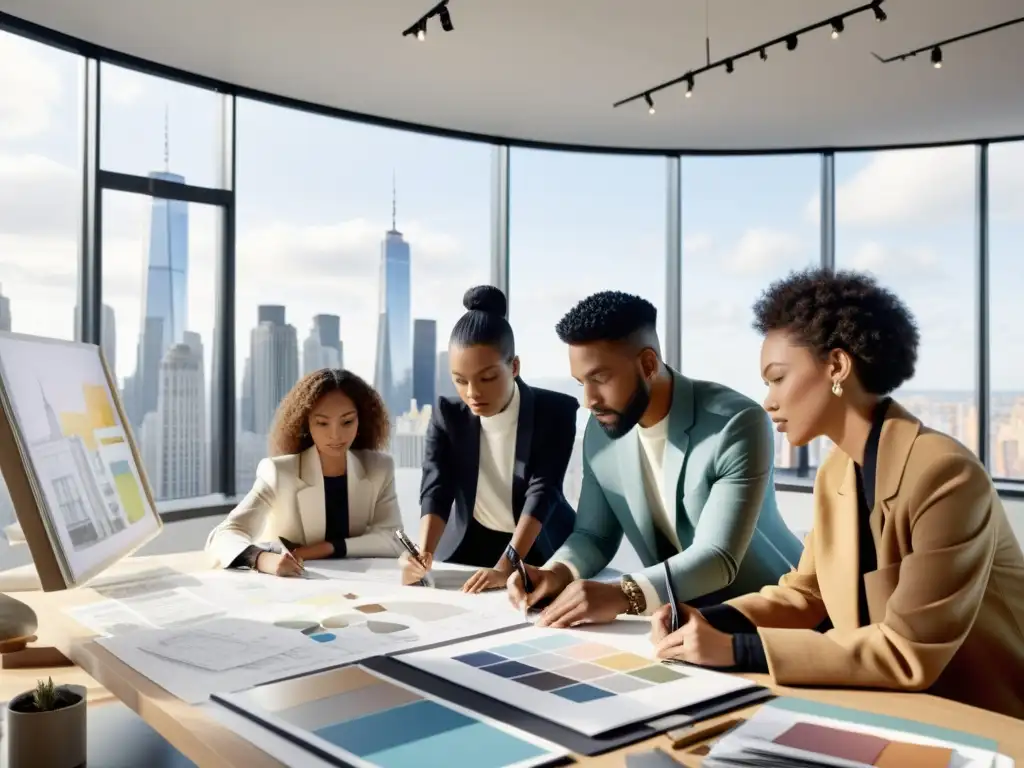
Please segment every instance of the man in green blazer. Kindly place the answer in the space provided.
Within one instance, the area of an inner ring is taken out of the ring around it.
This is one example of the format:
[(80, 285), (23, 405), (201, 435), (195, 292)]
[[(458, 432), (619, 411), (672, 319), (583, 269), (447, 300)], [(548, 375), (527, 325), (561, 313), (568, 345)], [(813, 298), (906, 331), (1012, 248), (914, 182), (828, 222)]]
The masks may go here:
[[(517, 573), (507, 582), (511, 601), (521, 608), (552, 600), (539, 617), (538, 626), (564, 627), (583, 622), (607, 622), (622, 614), (648, 615), (669, 600), (666, 563), (676, 601), (696, 606), (712, 604), (774, 584), (798, 562), (803, 547), (779, 514), (774, 491), (774, 445), (769, 417), (756, 402), (720, 384), (689, 379), (663, 364), (656, 331), (656, 308), (644, 299), (611, 290), (586, 297), (559, 322), (555, 330), (568, 347), (572, 374), (583, 386), (584, 404), (592, 413), (584, 435), (582, 488), (573, 532), (544, 568), (526, 567), (535, 589), (527, 595)], [(590, 582), (614, 557), (625, 535), (645, 568), (614, 583)]]

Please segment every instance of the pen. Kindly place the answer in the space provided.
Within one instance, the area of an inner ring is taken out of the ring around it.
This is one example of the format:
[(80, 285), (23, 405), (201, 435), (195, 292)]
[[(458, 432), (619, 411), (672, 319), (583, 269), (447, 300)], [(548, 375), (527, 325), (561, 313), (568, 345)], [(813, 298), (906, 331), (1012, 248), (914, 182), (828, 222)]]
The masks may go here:
[(299, 568), (301, 573), (305, 573), (306, 571), (304, 564), (300, 562), (293, 552), (296, 547), (293, 543), (282, 537), (279, 537), (279, 541), (282, 547), (283, 554), (287, 555), (292, 561), (294, 561)]
[[(522, 581), (524, 590), (527, 594), (532, 593), (534, 586), (526, 571), (525, 567), (515, 548), (510, 544), (506, 545), (505, 556), (513, 567), (519, 574)], [(528, 607), (525, 600), (522, 607), (524, 619), (528, 618)]]
[(671, 611), (670, 632), (676, 632), (680, 627), (680, 622), (678, 605), (675, 595), (671, 572), (669, 566), (668, 560), (665, 560), (664, 566), (666, 581), (666, 587)]
[[(419, 564), (426, 570), (426, 565), (423, 560), (420, 551), (414, 542), (413, 543), (405, 533), (400, 529), (395, 531), (395, 536), (403, 547), (411, 556)], [(417, 584), (425, 586), (429, 583), (426, 577), (420, 580)]]

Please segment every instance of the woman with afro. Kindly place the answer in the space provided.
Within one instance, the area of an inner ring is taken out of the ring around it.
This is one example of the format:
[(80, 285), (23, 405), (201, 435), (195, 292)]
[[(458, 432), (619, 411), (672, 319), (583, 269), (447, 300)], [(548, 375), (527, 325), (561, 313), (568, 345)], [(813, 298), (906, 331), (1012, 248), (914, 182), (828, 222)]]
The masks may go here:
[(889, 396), (914, 375), (919, 339), (915, 320), (901, 301), (866, 275), (811, 269), (772, 284), (754, 307), (756, 329), (764, 336), (759, 369), (768, 389), (763, 406), (793, 446), (802, 446), (823, 435), (837, 446), (820, 466), (813, 489), (814, 519), (799, 565), (776, 585), (701, 611), (684, 606), (687, 621), (677, 632), (668, 633), (666, 609), (653, 617), (653, 639), (659, 656), (711, 667), (770, 673), (777, 684), (873, 688), (928, 692), (1024, 719), (1024, 559), (988, 473), (973, 453), (949, 436), (928, 428)]
[(238, 506), (209, 535), (206, 548), (218, 567), (245, 567), (280, 576), (298, 576), (305, 560), (351, 557), (396, 557), (400, 549), (394, 533), (402, 526), (394, 481), (394, 463), (386, 451), (389, 433), (389, 417), (380, 395), (361, 378), (347, 370), (321, 369), (302, 378), (280, 403), (270, 438), (270, 457), (260, 461), (254, 486)]

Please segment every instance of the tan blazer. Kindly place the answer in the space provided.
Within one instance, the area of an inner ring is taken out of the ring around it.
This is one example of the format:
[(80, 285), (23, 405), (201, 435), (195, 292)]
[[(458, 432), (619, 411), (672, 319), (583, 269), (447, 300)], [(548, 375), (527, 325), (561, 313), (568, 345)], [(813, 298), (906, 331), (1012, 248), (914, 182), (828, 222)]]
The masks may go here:
[[(256, 481), (248, 494), (209, 535), (205, 549), (213, 557), (216, 567), (227, 568), (248, 545), (282, 537), (304, 546), (324, 541), (326, 526), (324, 481), (319, 456), (314, 446), (301, 453), (263, 459), (258, 466)], [(393, 532), (402, 527), (395, 487), (393, 459), (388, 454), (367, 450), (348, 452), (347, 473), (350, 537), (346, 539), (347, 557), (397, 557), (401, 550)]]
[[(858, 627), (858, 505), (854, 461), (836, 448), (818, 470), (814, 488), (814, 522), (797, 569), (782, 577), (779, 584), (727, 602), (758, 626), (773, 679), (777, 684), (867, 687), (932, 693), (1024, 719), (1024, 558), (988, 474), (972, 453), (949, 436), (928, 429), (894, 402), (885, 417), (877, 455), (875, 506), (869, 517), (879, 568), (863, 577), (872, 624)], [(835, 628), (823, 634), (812, 630), (828, 616)]]

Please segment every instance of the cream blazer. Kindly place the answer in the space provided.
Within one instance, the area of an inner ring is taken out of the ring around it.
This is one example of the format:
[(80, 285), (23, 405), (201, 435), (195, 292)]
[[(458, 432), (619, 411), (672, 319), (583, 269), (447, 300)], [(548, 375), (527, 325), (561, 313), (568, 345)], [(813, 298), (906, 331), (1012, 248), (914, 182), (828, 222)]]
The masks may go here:
[[(887, 411), (878, 447), (875, 504), (869, 518), (878, 569), (863, 576), (871, 624), (860, 627), (858, 612), (858, 505), (854, 461), (836, 448), (818, 470), (814, 488), (814, 521), (798, 566), (774, 586), (728, 601), (759, 628), (771, 675), (777, 684), (876, 688), (928, 692), (1018, 718), (1024, 718), (1024, 557), (988, 474), (972, 452), (948, 436), (927, 428), (894, 402)], [(813, 630), (828, 616), (835, 628), (823, 634)]]
[[(282, 537), (301, 545), (311, 545), (324, 541), (326, 526), (325, 489), (319, 454), (314, 446), (301, 453), (263, 459), (258, 466), (256, 481), (247, 495), (208, 536), (205, 548), (215, 562), (215, 567), (226, 568), (250, 545)], [(347, 475), (349, 517), (349, 535), (346, 539), (347, 557), (397, 557), (402, 550), (394, 534), (402, 525), (395, 487), (393, 458), (386, 454), (368, 449), (348, 452)]]

